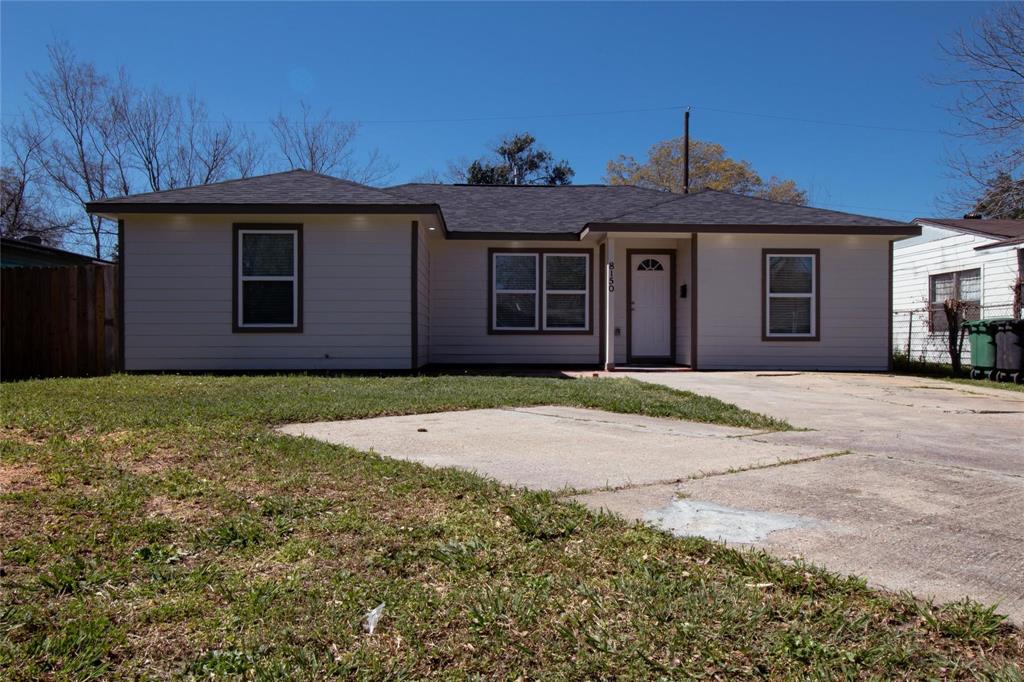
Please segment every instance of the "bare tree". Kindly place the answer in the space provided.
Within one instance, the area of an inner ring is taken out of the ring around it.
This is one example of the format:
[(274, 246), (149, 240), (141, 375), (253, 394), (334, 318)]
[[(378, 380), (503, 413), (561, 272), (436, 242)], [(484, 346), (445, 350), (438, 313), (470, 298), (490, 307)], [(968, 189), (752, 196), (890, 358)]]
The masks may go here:
[(359, 160), (354, 145), (359, 129), (358, 123), (332, 120), (329, 109), (319, 116), (315, 116), (309, 103), (300, 101), (300, 119), (292, 119), (282, 112), (271, 120), (272, 132), (281, 154), (291, 168), (299, 168), (318, 173), (328, 174), (366, 184), (371, 184), (383, 181), (394, 171), (395, 166), (376, 149), (371, 151), (363, 162)]
[(942, 309), (947, 323), (946, 337), (947, 350), (950, 356), (953, 374), (960, 374), (962, 369), (962, 353), (965, 336), (965, 331), (963, 323), (971, 313), (978, 310), (977, 303), (972, 301), (964, 301), (957, 298), (950, 298), (943, 301)]
[(954, 74), (938, 82), (958, 88), (959, 95), (951, 110), (962, 125), (957, 134), (971, 138), (988, 147), (989, 152), (974, 158), (960, 150), (950, 161), (950, 165), (962, 184), (947, 201), (952, 207), (965, 208), (985, 213), (986, 217), (1024, 217), (1024, 180), (1021, 176), (1024, 169), (1024, 6), (1016, 3), (1006, 3), (977, 21), (969, 32), (959, 31), (942, 47), (954, 65)]
[(265, 171), (266, 147), (265, 141), (259, 138), (246, 128), (242, 128), (238, 134), (235, 146), (230, 156), (230, 167), (236, 177), (247, 178)]
[(117, 135), (117, 126), (111, 125), (105, 94), (108, 82), (91, 63), (79, 61), (70, 47), (64, 42), (49, 47), (50, 71), (46, 73), (32, 72), (28, 77), (36, 113), (26, 132), (40, 148), (40, 166), (54, 186), (69, 200), (82, 208), (84, 219), (71, 227), (71, 233), (85, 238), (96, 257), (103, 257), (103, 251), (113, 232), (107, 221), (99, 216), (86, 214), (84, 210), (86, 203), (106, 197), (113, 180), (116, 163), (109, 150), (120, 146), (110, 138)]
[(24, 125), (4, 131), (4, 145), (8, 164), (0, 168), (0, 235), (10, 238), (37, 237), (45, 244), (56, 246), (60, 244), (74, 220), (59, 213), (42, 178), (43, 173), (39, 165), (40, 146), (43, 141), (28, 133)]

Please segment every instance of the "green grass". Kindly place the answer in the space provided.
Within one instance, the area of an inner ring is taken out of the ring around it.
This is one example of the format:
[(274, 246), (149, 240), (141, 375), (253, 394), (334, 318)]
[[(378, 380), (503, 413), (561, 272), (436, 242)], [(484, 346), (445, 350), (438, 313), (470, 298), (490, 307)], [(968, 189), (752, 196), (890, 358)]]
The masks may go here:
[(987, 379), (972, 379), (968, 376), (971, 368), (967, 367), (959, 374), (954, 372), (950, 364), (911, 359), (904, 354), (895, 354), (893, 360), (893, 371), (898, 374), (930, 378), (940, 379), (954, 383), (1020, 392), (1024, 392), (1024, 384), (1015, 384), (1011, 382), (1005, 382), (991, 381)]
[[(4, 385), (0, 449), (0, 677), (12, 679), (192, 678), (296, 679), (405, 677), (590, 678), (982, 678), (1021, 679), (1024, 639), (991, 610), (969, 602), (938, 606), (869, 590), (862, 581), (696, 539), (680, 539), (538, 493), (509, 489), (464, 472), (431, 469), (318, 442), (277, 435), (270, 427), (281, 422), (511, 405), (565, 404), (770, 429), (788, 425), (710, 399), (633, 381), (481, 377), (386, 378), (118, 376), (91, 380), (51, 380)], [(374, 635), (363, 633), (362, 616), (383, 601), (386, 609)]]

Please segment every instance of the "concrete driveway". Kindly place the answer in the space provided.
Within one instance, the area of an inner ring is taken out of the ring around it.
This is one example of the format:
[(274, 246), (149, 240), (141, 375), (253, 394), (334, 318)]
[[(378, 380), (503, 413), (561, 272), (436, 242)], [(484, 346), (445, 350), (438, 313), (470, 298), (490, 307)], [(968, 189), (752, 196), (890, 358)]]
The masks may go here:
[(560, 407), (485, 410), (286, 426), (280, 430), (433, 465), (467, 468), (510, 484), (559, 491), (593, 508), (603, 508), (683, 534), (700, 535), (742, 546), (757, 546), (785, 559), (799, 557), (837, 571), (865, 576), (873, 585), (948, 601), (971, 595), (1024, 624), (1024, 394), (931, 380), (877, 375), (794, 373), (671, 373), (637, 373), (634, 378), (713, 396), (759, 412), (786, 419), (807, 431), (773, 433)]
[[(995, 603), (1017, 623), (1024, 623), (1024, 394), (927, 379), (876, 375), (758, 372), (634, 374), (635, 378), (709, 395), (813, 430), (761, 435), (756, 440), (773, 445), (799, 445), (846, 451), (847, 455), (712, 476), (668, 486), (638, 487), (613, 494), (596, 493), (578, 498), (590, 506), (605, 507), (634, 518), (645, 519), (682, 532), (700, 530), (717, 507), (733, 514), (767, 513), (797, 519), (801, 522), (760, 536), (752, 543), (784, 558), (801, 557), (837, 571), (865, 576), (875, 585), (948, 601), (969, 595), (985, 603)], [(711, 513), (689, 509), (710, 504)], [(718, 536), (729, 541), (728, 527)]]

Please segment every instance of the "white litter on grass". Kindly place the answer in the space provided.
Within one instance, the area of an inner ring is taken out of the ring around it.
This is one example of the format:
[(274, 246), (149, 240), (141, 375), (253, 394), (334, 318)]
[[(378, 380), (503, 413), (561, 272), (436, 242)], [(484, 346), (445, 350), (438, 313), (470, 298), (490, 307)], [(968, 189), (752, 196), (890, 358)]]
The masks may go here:
[(372, 635), (374, 632), (379, 621), (382, 616), (385, 606), (383, 602), (367, 613), (364, 618), (363, 628), (366, 633)]
[(809, 518), (731, 508), (707, 502), (676, 499), (663, 508), (646, 512), (643, 517), (645, 521), (678, 536), (699, 536), (718, 541), (749, 544), (763, 540), (771, 533), (784, 529), (814, 527), (821, 524)]

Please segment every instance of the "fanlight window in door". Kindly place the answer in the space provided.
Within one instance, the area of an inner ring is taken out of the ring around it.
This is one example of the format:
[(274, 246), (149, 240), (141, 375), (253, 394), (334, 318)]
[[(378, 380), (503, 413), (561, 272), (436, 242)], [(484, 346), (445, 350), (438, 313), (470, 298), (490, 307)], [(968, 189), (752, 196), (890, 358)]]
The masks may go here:
[(648, 258), (641, 261), (637, 268), (637, 271), (663, 271), (664, 268), (661, 262), (656, 259)]

